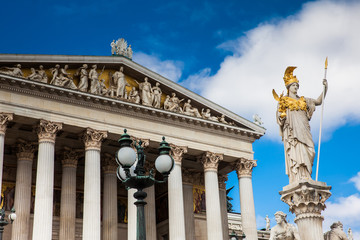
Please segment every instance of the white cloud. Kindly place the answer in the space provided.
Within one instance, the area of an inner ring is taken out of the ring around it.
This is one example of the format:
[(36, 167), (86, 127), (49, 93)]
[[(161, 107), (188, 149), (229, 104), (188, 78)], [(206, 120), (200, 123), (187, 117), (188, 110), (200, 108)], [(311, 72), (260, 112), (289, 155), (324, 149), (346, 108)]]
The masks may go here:
[(340, 221), (344, 224), (344, 231), (351, 227), (355, 233), (360, 231), (360, 194), (354, 194), (347, 197), (342, 197), (326, 203), (327, 207), (323, 214), (325, 219), (324, 221), (323, 228), (324, 231), (328, 231), (330, 229), (330, 225), (335, 222)]
[(354, 183), (356, 188), (360, 191), (360, 172), (358, 172), (357, 175), (350, 179), (351, 180), (349, 181)]
[[(318, 1), (304, 4), (303, 8), (297, 14), (273, 23), (264, 23), (248, 32), (241, 38), (224, 43), (218, 47), (233, 50), (233, 55), (225, 58), (216, 74), (212, 76), (204, 75), (204, 71), (200, 71), (198, 76), (191, 76), (193, 83), (202, 83), (202, 86), (197, 85), (197, 89), (202, 89), (202, 95), (228, 108), (249, 119), (254, 113), (258, 113), (262, 118), (268, 130), (266, 136), (275, 139), (280, 139), (275, 119), (276, 103), (271, 94), (273, 88), (279, 93), (285, 90), (282, 77), (287, 66), (299, 66), (294, 72), (300, 82), (299, 94), (308, 97), (317, 98), (322, 90), (322, 80), (324, 73), (324, 65), (325, 57), (329, 56), (328, 78), (329, 90), (325, 103), (324, 122), (324, 133), (329, 136), (332, 130), (350, 121), (360, 121), (360, 96), (358, 92), (360, 88), (359, 72), (360, 60), (360, 31), (358, 31), (360, 19), (360, 3), (353, 1)], [(319, 123), (320, 107), (318, 107), (311, 123), (316, 139)], [(208, 81), (201, 81), (202, 77)], [(191, 83), (186, 84), (191, 87)]]
[[(353, 230), (354, 239), (360, 239), (360, 193), (356, 193), (349, 196), (337, 198), (332, 200), (331, 197), (326, 203), (327, 208), (326, 208), (323, 214), (325, 219), (324, 221), (323, 228), (324, 231), (328, 231), (330, 229), (330, 225), (335, 222), (340, 221), (344, 224), (344, 230), (346, 234), (349, 227)], [(354, 182), (356, 188), (360, 182), (360, 171), (356, 176), (350, 179), (350, 182)]]
[(141, 52), (138, 52), (133, 54), (133, 60), (138, 63), (163, 76), (176, 82), (180, 79), (181, 75), (182, 75), (183, 63), (179, 61), (167, 60), (162, 60), (158, 57), (153, 55), (149, 55)]

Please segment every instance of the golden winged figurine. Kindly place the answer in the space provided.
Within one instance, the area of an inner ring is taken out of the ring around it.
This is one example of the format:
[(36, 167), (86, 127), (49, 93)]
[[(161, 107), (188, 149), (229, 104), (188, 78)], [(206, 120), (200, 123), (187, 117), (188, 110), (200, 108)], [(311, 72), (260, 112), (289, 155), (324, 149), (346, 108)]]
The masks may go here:
[(272, 92), (274, 99), (279, 102), (278, 110), (280, 113), (280, 117), (286, 117), (286, 100), (283, 95), (283, 92), (279, 97), (275, 90), (273, 88)]

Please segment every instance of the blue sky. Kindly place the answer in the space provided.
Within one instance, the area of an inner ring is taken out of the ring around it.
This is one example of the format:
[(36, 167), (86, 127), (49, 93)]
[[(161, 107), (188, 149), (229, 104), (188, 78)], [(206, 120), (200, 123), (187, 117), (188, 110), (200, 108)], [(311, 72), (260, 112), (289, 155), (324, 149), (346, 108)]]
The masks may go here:
[[(321, 92), (325, 56), (329, 56), (329, 67), (328, 71), (329, 91), (325, 104), (323, 138), (320, 163), (319, 180), (333, 187), (325, 215), (324, 231), (333, 221), (342, 220), (345, 228), (352, 227), (360, 238), (360, 172), (357, 146), (359, 142), (357, 136), (360, 132), (360, 97), (358, 93), (360, 86), (358, 70), (360, 65), (360, 31), (360, 5), (358, 1), (288, 1), (282, 0), (262, 1), (73, 1), (6, 1), (2, 3), (0, 53), (59, 54), (82, 55), (110, 55), (110, 41), (124, 37), (134, 50), (133, 60), (200, 94), (250, 120), (255, 112), (264, 119), (267, 135), (254, 144), (255, 158), (259, 162), (253, 176), (255, 204), (258, 228), (265, 227), (264, 215), (272, 216), (278, 209), (288, 213), (290, 221), (294, 218), (288, 211), (287, 205), (281, 202), (278, 192), (289, 182), (285, 172), (283, 148), (274, 116), (276, 105), (270, 92), (273, 88), (279, 93), (285, 90), (282, 79), (285, 68), (290, 65), (298, 66), (295, 73), (300, 81), (299, 95), (316, 98)], [(311, 122), (314, 141), (318, 138), (320, 108), (318, 108)], [(234, 209), (240, 211), (238, 190), (232, 190)], [(237, 177), (231, 173), (228, 186), (237, 185)]]

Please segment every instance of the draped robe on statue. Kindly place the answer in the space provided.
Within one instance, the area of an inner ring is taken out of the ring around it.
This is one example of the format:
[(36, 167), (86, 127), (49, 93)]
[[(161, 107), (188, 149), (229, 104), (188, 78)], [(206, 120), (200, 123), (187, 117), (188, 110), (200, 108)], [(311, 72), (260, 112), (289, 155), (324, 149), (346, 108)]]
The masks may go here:
[(297, 100), (287, 97), (290, 101), (290, 105), (294, 102), (300, 101), (302, 100), (306, 102), (306, 110), (296, 109), (293, 107), (287, 107), (286, 112), (286, 117), (282, 118), (277, 110), (277, 120), (280, 127), (280, 134), (284, 143), (285, 157), (286, 169), (286, 173), (289, 177), (289, 181), (290, 183), (304, 179), (311, 179), (312, 168), (315, 154), (314, 144), (310, 130), (309, 122), (315, 109), (315, 100), (310, 98), (301, 98)]

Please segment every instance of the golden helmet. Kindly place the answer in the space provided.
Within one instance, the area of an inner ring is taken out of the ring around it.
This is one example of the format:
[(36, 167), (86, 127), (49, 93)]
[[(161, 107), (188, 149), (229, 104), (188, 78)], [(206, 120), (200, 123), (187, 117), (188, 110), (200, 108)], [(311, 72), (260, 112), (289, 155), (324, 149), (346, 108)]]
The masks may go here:
[(295, 82), (298, 83), (299, 83), (298, 79), (293, 74), (294, 69), (298, 68), (297, 67), (291, 66), (289, 66), (285, 71), (283, 79), (284, 79), (284, 82), (286, 87)]

